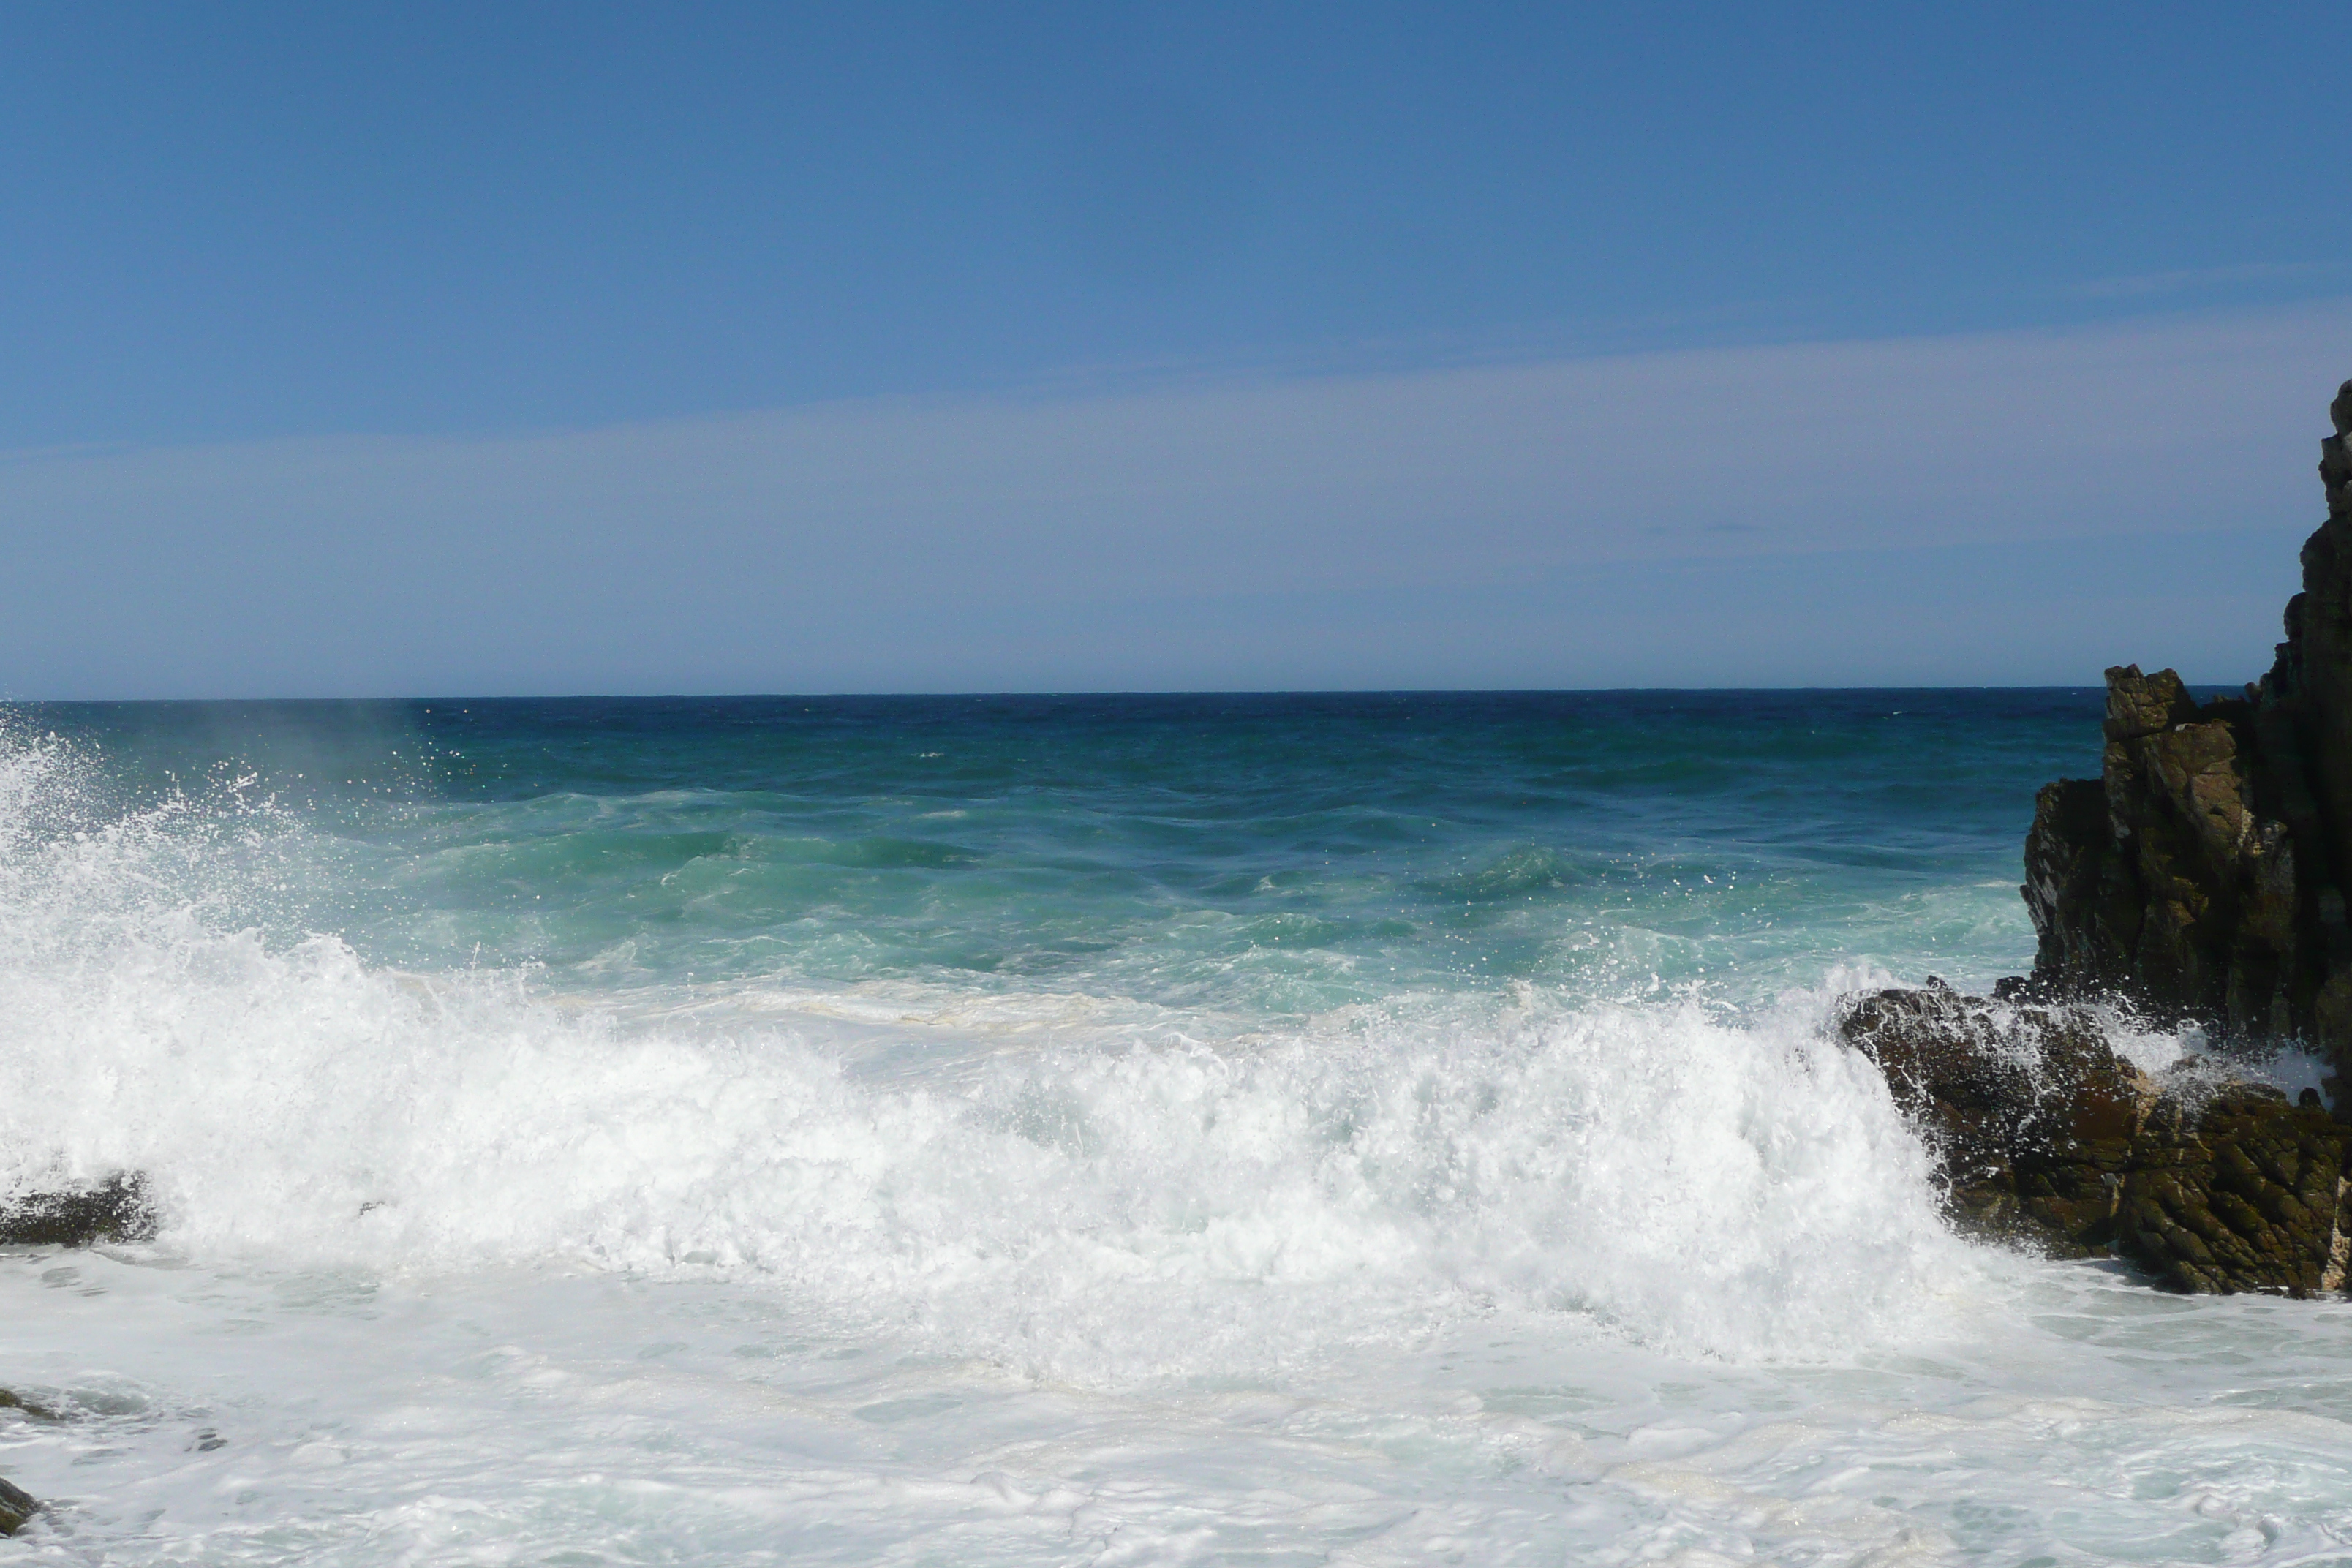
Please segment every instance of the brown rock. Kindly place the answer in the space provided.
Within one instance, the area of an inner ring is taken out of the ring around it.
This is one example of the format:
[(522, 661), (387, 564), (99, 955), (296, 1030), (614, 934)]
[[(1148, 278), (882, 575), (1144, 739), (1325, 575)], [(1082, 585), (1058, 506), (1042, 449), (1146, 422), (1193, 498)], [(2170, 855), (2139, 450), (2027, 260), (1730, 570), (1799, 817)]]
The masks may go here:
[(2127, 982), (2143, 918), (2138, 881), (2112, 836), (2106, 794), (2100, 780), (2061, 780), (2042, 787), (2025, 850), (2026, 882), (2022, 889), (2038, 934), (2035, 976), (2063, 990), (2096, 994)]
[(2112, 1244), (2130, 1144), (2155, 1086), (2109, 1048), (2095, 1022), (2080, 1007), (2008, 1003), (1968, 995), (1933, 983), (1924, 990), (1885, 990), (1851, 999), (1838, 1024), (1843, 1037), (1879, 1066), (1899, 1107), (1921, 1131), (1936, 1157), (1950, 1215), (1962, 1227), (2066, 1258), (2103, 1252)]
[(2120, 742), (2160, 733), (2179, 723), (2194, 721), (2198, 707), (2175, 672), (2167, 669), (2144, 678), (2137, 667), (2120, 667), (2108, 669), (2107, 710), (2103, 730), (2108, 742)]
[(2202, 1068), (2151, 1079), (2111, 1050), (2095, 1019), (2082, 1006), (1967, 996), (1935, 984), (1919, 990), (1884, 991), (1850, 999), (1838, 1023), (1842, 1037), (1881, 1067), (1895, 1100), (1934, 1151), (1949, 1215), (1961, 1228), (2065, 1258), (2113, 1253), (2132, 1259), (2177, 1289), (2203, 1292), (2268, 1290), (2303, 1297), (2344, 1290), (2352, 1226), (2345, 1201), (2352, 1129), (2266, 1085), (2211, 1079)]
[(2124, 1184), (2117, 1249), (2179, 1289), (2197, 1291), (2277, 1290), (2299, 1297), (2341, 1292), (2347, 1283), (2346, 1160), (2352, 1152), (2352, 1131), (2315, 1109), (2296, 1107), (2269, 1086), (2233, 1084), (2200, 1100), (2191, 1094), (2165, 1096), (2153, 1107), (2134, 1143)]

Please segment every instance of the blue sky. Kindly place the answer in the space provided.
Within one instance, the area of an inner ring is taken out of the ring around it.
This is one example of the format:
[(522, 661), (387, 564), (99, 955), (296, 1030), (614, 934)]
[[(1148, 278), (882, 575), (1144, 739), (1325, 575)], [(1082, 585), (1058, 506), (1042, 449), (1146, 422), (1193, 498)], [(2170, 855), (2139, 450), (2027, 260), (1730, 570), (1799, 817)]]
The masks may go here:
[(2333, 384), (2352, 370), (2352, 205), (2340, 199), (2339, 14), (2315, 7), (1533, 7), (406, 6), (39, 7), (0, 9), (0, 531), (15, 536), (0, 693), (22, 697), (632, 690), (2084, 681), (2126, 658), (2222, 681), (2258, 674), (2318, 499), (2310, 467)]

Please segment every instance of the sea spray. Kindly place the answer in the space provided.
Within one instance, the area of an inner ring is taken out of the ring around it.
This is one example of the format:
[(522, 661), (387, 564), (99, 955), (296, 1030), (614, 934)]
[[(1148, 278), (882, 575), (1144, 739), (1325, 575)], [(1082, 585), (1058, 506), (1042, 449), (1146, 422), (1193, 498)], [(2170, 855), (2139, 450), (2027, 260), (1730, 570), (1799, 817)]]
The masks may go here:
[[(1347, 1342), (1412, 1340), (1440, 1320), (1495, 1310), (1585, 1314), (1643, 1342), (1729, 1356), (1806, 1355), (1920, 1330), (1961, 1254), (1937, 1224), (1919, 1154), (1869, 1069), (1816, 1037), (1822, 1003), (1802, 1001), (1738, 1022), (1693, 1000), (1643, 1007), (1590, 1005), (1523, 986), (1509, 1004), (1474, 994), (1211, 1045), (1128, 1037), (1116, 1028), (995, 1051), (982, 1071), (942, 1081), (862, 1081), (835, 1053), (788, 1028), (733, 1033), (629, 1022), (610, 1006), (555, 1005), (516, 972), (404, 973), (371, 965), (334, 936), (281, 939), (223, 918), (236, 900), (178, 893), (254, 861), (256, 826), (224, 847), (217, 823), (173, 806), (90, 830), (8, 832), (0, 1035), (14, 1086), (0, 1120), (15, 1177), (145, 1171), (166, 1221), (165, 1244), (189, 1256), (417, 1270), (544, 1261), (637, 1271), (723, 1270), (758, 1278), (821, 1311), (923, 1333), (943, 1347), (1054, 1375), (1118, 1379), (1244, 1368)], [(68, 788), (70, 761), (35, 747), (13, 765)], [(273, 853), (301, 852), (292, 826)]]
[[(0, 1374), (69, 1420), (0, 1426), (0, 1469), (55, 1506), (11, 1551), (73, 1563), (731, 1562), (2317, 1562), (2352, 1550), (2352, 1315), (2332, 1303), (2168, 1298), (2105, 1265), (2053, 1266), (1954, 1241), (1883, 1083), (1822, 1034), (1841, 993), (1936, 973), (1979, 987), (2030, 953), (2014, 858), (2033, 783), (2097, 752), (2094, 700), (2000, 693), (1316, 699), (404, 705), (311, 744), (289, 709), (241, 742), (212, 710), (47, 710), (0, 757), (0, 1179), (152, 1171), (170, 1228), (152, 1247), (0, 1257)], [(391, 791), (370, 736), (426, 759)]]

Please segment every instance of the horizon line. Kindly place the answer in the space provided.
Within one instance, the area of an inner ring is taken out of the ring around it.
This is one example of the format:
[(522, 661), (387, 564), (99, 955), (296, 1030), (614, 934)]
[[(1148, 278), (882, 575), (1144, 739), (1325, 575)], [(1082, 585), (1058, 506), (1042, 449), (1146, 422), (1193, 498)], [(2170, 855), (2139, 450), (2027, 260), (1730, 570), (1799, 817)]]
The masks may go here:
[[(1065, 700), (1224, 698), (1381, 698), (1803, 694), (2100, 692), (2105, 683), (1955, 683), (1838, 686), (1805, 685), (1533, 687), (1291, 687), (833, 690), (822, 691), (603, 691), (462, 694), (397, 694), (285, 696), (38, 698), (0, 697), (0, 718), (12, 710), (47, 707), (199, 707), (203, 706), (615, 702), (954, 701), (1023, 699)], [(2182, 681), (2187, 689), (2234, 693), (2253, 683)]]

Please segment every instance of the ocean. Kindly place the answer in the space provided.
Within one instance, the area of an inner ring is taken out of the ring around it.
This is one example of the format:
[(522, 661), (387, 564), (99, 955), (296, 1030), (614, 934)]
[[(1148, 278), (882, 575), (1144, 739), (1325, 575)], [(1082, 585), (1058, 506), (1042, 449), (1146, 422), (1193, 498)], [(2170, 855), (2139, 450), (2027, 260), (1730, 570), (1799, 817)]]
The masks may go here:
[[(1824, 1034), (1842, 994), (1934, 974), (1971, 989), (2031, 964), (2020, 850), (2040, 783), (2097, 770), (2101, 697), (2093, 689), (612, 700), (16, 706), (0, 723), (0, 1192), (127, 1168), (147, 1173), (165, 1224), (152, 1245), (0, 1255), (0, 1384), (68, 1417), (0, 1420), (0, 1473), (51, 1504), (0, 1564), (2352, 1563), (2352, 1304), (2163, 1295), (2115, 1262), (2050, 1263), (1957, 1237), (1940, 1219), (1927, 1158), (1873, 1068)], [(2198, 1044), (2116, 1026), (2150, 1066)]]

